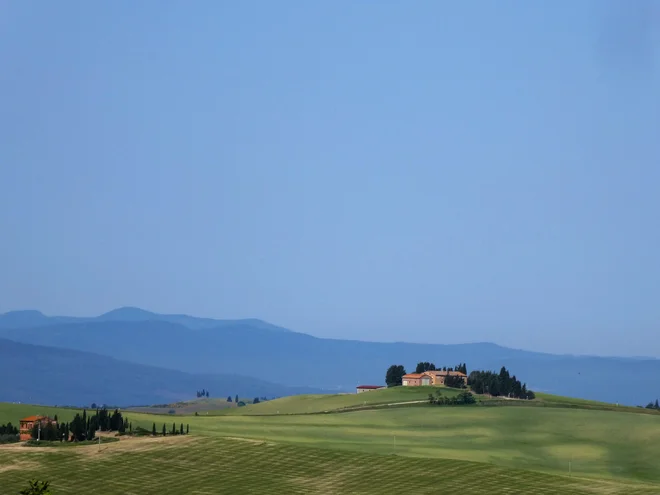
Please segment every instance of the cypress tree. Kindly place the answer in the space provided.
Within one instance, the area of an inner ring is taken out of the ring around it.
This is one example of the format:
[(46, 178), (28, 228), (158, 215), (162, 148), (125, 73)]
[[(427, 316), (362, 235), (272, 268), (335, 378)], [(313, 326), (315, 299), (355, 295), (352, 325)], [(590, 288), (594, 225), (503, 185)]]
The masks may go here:
[(183, 423), (181, 423), (180, 428), (180, 434), (183, 435), (184, 433)]
[(154, 421), (152, 429), (152, 436), (156, 436), (156, 426)]
[(235, 398), (235, 402), (237, 403), (239, 402), (239, 398), (238, 393)]
[(173, 423), (172, 431), (172, 435), (175, 435), (177, 432), (175, 423)]
[(186, 427), (186, 434), (189, 434), (189, 424), (187, 424)]
[(166, 426), (164, 422), (162, 430), (162, 436), (166, 436)]

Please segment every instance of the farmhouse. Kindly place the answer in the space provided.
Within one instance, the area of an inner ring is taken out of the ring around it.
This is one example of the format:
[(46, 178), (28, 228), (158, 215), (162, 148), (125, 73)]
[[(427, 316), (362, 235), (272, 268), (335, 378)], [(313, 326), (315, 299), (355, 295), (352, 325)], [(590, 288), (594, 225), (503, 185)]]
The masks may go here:
[(449, 371), (435, 370), (421, 373), (415, 373), (407, 374), (402, 377), (402, 385), (407, 386), (442, 385), (444, 385), (446, 377), (453, 376), (461, 378), (466, 386), (467, 384), (467, 377), (464, 373), (456, 371)]
[(384, 388), (383, 386), (375, 385), (361, 385), (356, 387), (356, 393), (361, 393), (379, 389)]
[(32, 430), (35, 424), (41, 424), (43, 429), (47, 424), (51, 423), (56, 426), (57, 424), (55, 421), (47, 416), (29, 416), (24, 418), (19, 421), (20, 426), (19, 431), (21, 441), (30, 440), (31, 436)]

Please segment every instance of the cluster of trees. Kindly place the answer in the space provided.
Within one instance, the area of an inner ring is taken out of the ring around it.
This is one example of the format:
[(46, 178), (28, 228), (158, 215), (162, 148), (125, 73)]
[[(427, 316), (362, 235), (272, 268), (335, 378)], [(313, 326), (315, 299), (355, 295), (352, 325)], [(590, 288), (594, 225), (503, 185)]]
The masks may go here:
[(494, 396), (503, 396), (522, 399), (534, 399), (535, 395), (533, 391), (529, 390), (526, 385), (518, 380), (515, 375), (511, 376), (508, 370), (503, 366), (499, 373), (488, 371), (472, 371), (468, 377), (468, 385), (476, 394), (488, 394)]
[(11, 422), (0, 425), (0, 444), (5, 443), (17, 442), (19, 439), (19, 431), (17, 427), (13, 426)]
[(209, 391), (204, 389), (200, 390), (202, 391), (197, 391), (196, 394), (197, 394), (197, 398), (201, 398), (205, 397), (208, 398), (209, 396)]
[(419, 362), (416, 367), (415, 373), (423, 373), (427, 371), (454, 371), (461, 372), (467, 375), (467, 368), (465, 363), (460, 363), (454, 367), (446, 367), (438, 368), (434, 363), (428, 362)]
[(105, 408), (101, 409), (97, 409), (94, 414), (87, 414), (87, 410), (83, 410), (83, 414), (77, 413), (74, 418), (70, 423), (59, 423), (56, 414), (54, 418), (54, 422), (45, 424), (40, 428), (39, 423), (35, 424), (32, 430), (31, 435), (33, 439), (40, 439), (46, 441), (59, 441), (68, 440), (77, 442), (95, 439), (97, 430), (106, 431), (116, 431), (120, 433), (132, 433), (132, 423), (122, 416), (118, 409), (111, 413)]
[[(657, 400), (653, 403), (654, 402), (649, 402), (649, 404), (647, 404), (646, 409), (660, 410), (660, 405), (658, 400), (656, 399)], [(1, 429), (0, 431), (1, 433)]]
[[(182, 422), (178, 429), (175, 423), (172, 424), (172, 428), (168, 431), (166, 424), (164, 423), (162, 427), (162, 436), (171, 435), (182, 435), (189, 434), (189, 425), (187, 424), (184, 432), (184, 426)], [(157, 436), (156, 425), (154, 421), (152, 428), (152, 436)]]
[(476, 404), (476, 400), (473, 394), (467, 391), (461, 392), (458, 395), (449, 397), (443, 396), (441, 392), (437, 391), (435, 397), (433, 394), (429, 394), (429, 403), (436, 405), (467, 405)]

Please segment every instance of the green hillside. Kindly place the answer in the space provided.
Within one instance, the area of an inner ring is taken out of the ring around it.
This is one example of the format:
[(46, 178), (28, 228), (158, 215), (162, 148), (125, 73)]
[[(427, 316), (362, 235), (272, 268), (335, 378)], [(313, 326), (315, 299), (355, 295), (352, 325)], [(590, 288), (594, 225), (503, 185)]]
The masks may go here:
[(378, 406), (395, 405), (405, 403), (419, 403), (427, 400), (430, 393), (434, 394), (438, 391), (448, 397), (457, 395), (460, 390), (443, 387), (426, 386), (422, 387), (403, 387), (385, 388), (359, 394), (296, 395), (225, 411), (218, 411), (222, 414), (237, 415), (255, 415), (300, 414), (320, 413)]
[[(660, 493), (660, 414), (646, 414), (644, 410), (541, 395), (538, 401), (485, 401), (473, 406), (436, 406), (414, 402), (427, 399), (429, 388), (399, 388), (361, 394), (326, 396), (295, 396), (209, 415), (177, 417), (175, 421), (190, 425), (191, 436), (124, 440), (107, 446), (107, 455), (97, 452), (82, 464), (82, 471), (67, 470), (87, 447), (61, 449), (49, 448), (47, 455), (22, 446), (0, 447), (0, 466), (11, 463), (27, 469), (0, 469), (0, 486), (15, 486), (31, 472), (53, 479), (65, 489), (53, 493), (84, 494), (83, 488), (100, 474), (95, 468), (96, 456), (122, 467), (121, 476), (100, 475), (109, 493), (214, 493), (215, 488), (273, 493), (381, 493), (389, 491), (430, 493), (461, 488), (469, 492), (508, 493), (513, 486), (524, 491), (538, 493)], [(0, 424), (31, 414), (58, 414), (60, 419), (70, 420), (75, 410), (0, 403)], [(171, 424), (172, 417), (127, 411), (131, 424), (151, 430), (154, 421), (159, 432), (163, 423)], [(187, 481), (186, 491), (181, 491), (182, 481), (168, 480), (168, 469), (186, 471), (183, 466), (192, 466), (193, 474), (180, 476)], [(258, 477), (250, 467), (256, 455), (260, 459)], [(244, 467), (226, 468), (214, 474), (213, 470), (225, 465)], [(314, 414), (325, 411), (347, 411), (340, 414)], [(398, 407), (386, 406), (408, 402), (414, 404)], [(395, 466), (405, 469), (405, 477), (398, 472)], [(309, 468), (314, 458), (318, 466)], [(448, 394), (456, 391), (443, 389)]]

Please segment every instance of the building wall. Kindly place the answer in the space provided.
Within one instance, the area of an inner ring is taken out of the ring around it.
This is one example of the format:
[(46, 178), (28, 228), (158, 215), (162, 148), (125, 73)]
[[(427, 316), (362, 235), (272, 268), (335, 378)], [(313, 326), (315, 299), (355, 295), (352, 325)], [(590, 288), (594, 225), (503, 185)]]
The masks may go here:
[(409, 378), (403, 380), (403, 385), (406, 386), (420, 386), (421, 384), (421, 378)]

